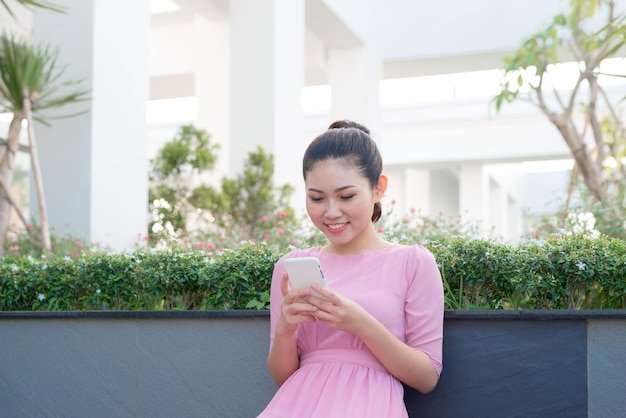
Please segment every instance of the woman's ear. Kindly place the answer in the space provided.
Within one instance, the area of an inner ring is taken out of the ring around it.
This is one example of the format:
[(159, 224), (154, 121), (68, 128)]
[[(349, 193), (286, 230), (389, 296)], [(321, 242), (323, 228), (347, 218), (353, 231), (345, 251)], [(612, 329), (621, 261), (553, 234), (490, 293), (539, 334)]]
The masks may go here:
[(383, 197), (386, 191), (388, 183), (388, 179), (386, 175), (382, 174), (379, 177), (375, 192), (378, 199), (376, 200), (379, 201)]

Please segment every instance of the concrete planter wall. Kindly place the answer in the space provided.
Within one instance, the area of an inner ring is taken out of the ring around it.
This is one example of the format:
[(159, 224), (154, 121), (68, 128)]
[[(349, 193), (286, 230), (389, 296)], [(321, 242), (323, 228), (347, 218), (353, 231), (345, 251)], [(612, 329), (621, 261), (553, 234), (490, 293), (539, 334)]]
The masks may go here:
[[(160, 311), (156, 312), (0, 312), (0, 417), (255, 417), (276, 391), (265, 366), (268, 344), (269, 320), (267, 312), (233, 311)], [(621, 417), (626, 409), (626, 311), (447, 311), (444, 340), (444, 370), (438, 387), (426, 396), (408, 388), (405, 400), (412, 416), (441, 417)]]

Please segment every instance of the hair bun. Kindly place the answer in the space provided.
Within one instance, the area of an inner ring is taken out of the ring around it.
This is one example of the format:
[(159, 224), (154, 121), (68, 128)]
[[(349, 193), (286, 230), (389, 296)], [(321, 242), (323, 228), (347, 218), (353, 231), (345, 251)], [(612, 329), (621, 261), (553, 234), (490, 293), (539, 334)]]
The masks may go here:
[(370, 130), (366, 127), (360, 123), (349, 120), (338, 120), (330, 124), (329, 129), (337, 129), (352, 128), (360, 130), (368, 134), (369, 135), (370, 134)]

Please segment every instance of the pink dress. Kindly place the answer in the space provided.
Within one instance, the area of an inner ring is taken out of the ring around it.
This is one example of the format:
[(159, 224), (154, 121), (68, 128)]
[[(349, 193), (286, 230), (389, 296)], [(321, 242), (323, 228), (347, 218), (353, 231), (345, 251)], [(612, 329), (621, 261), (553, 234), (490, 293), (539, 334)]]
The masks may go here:
[[(278, 390), (259, 418), (341, 418), (354, 417), (391, 418), (408, 416), (403, 399), (403, 388), (400, 382), (389, 373), (358, 337), (350, 333), (331, 329), (319, 321), (303, 324), (298, 328), (297, 341), (300, 357), (300, 366)], [(292, 251), (282, 258), (313, 256), (318, 257), (330, 288), (358, 303), (383, 324), (399, 339), (411, 346), (426, 353), (439, 373), (442, 369), (443, 308), (443, 289), (441, 277), (433, 255), (423, 246), (394, 245), (371, 253), (343, 256), (324, 253), (321, 247)], [(280, 283), (284, 270), (281, 259), (274, 268), (271, 291), (271, 344), (273, 340), (277, 320), (280, 314), (281, 298)]]

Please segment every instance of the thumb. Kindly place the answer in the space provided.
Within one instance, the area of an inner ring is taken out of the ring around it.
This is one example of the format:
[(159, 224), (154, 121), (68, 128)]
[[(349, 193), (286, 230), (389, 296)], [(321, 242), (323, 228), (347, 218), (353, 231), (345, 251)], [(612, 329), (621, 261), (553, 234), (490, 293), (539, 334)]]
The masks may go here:
[(284, 297), (290, 290), (290, 288), (288, 276), (286, 272), (284, 272), (282, 277), (281, 284), (281, 292)]

